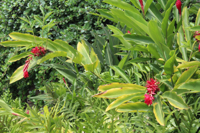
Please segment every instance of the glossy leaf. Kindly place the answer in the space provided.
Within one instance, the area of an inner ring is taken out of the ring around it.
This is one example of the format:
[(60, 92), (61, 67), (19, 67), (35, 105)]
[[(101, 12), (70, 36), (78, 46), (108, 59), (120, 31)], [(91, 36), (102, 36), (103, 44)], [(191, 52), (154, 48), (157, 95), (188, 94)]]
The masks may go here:
[(197, 26), (192, 27), (188, 30), (193, 31), (200, 31), (200, 26), (199, 25)]
[(153, 1), (154, 0), (147, 0), (144, 7), (144, 13), (145, 15), (148, 10)]
[(125, 37), (124, 38), (129, 41), (132, 41), (139, 44), (153, 44), (154, 42), (151, 38), (147, 36), (136, 35), (132, 34), (134, 35), (127, 34), (123, 36)]
[(102, 92), (113, 88), (117, 88), (128, 87), (137, 88), (145, 91), (146, 89), (147, 88), (139, 85), (126, 83), (112, 83), (110, 84), (102, 85), (98, 87), (98, 90)]
[(135, 93), (140, 93), (138, 92), (145, 93), (146, 90), (139, 88), (141, 87), (136, 88), (138, 87), (123, 87), (121, 88), (116, 88), (110, 89), (101, 93), (94, 95), (94, 97), (105, 98), (116, 98), (121, 96), (124, 95)]
[(191, 34), (188, 28), (189, 26), (190, 28), (189, 19), (189, 15), (187, 7), (184, 7), (182, 11), (182, 17), (183, 21), (182, 22), (183, 28), (185, 35), (185, 37), (186, 41), (190, 43), (191, 46), (191, 41), (190, 37), (191, 39)]
[(200, 92), (200, 79), (191, 79), (193, 80), (189, 80), (189, 81), (182, 84), (177, 88), (179, 89), (184, 89), (196, 91)]
[(14, 56), (9, 59), (9, 62), (14, 62), (21, 59), (26, 57), (30, 55), (32, 55), (32, 53), (30, 52), (24, 52), (24, 53), (17, 55)]
[(117, 66), (110, 66), (115, 72), (123, 78), (126, 82), (131, 83), (130, 79), (129, 79), (122, 69), (121, 69)]
[(110, 110), (117, 107), (122, 104), (130, 100), (139, 99), (144, 99), (144, 93), (134, 93), (132, 94), (124, 95), (117, 98), (117, 100), (113, 101), (106, 109), (106, 111)]
[(63, 56), (61, 57), (66, 57), (67, 55), (67, 53), (63, 51), (55, 51), (57, 52), (53, 52), (46, 55), (37, 61), (37, 64), (43, 63), (45, 61), (53, 58)]
[(200, 62), (198, 61), (191, 61), (189, 62), (185, 62), (177, 66), (177, 68), (181, 68), (181, 69), (190, 67), (194, 66), (198, 66), (196, 65), (200, 66)]
[(167, 99), (171, 105), (177, 108), (182, 109), (187, 109), (188, 107), (188, 105), (184, 102), (182, 97), (177, 95), (175, 92), (170, 92), (168, 91), (164, 93), (163, 92), (162, 97)]
[(156, 98), (157, 101), (153, 103), (153, 111), (157, 121), (160, 125), (164, 126), (165, 122), (164, 124), (164, 114), (162, 108), (160, 97), (158, 96), (157, 100)]
[(175, 89), (176, 88), (181, 84), (188, 81), (196, 71), (197, 70), (198, 66), (192, 66), (194, 67), (190, 67), (189, 69), (182, 73), (182, 74), (178, 79), (175, 85)]
[(179, 46), (179, 49), (182, 54), (183, 59), (186, 61), (188, 61), (187, 52), (185, 47), (183, 47), (184, 45), (183, 41), (184, 43), (184, 33), (182, 27), (180, 27), (178, 32), (177, 35), (177, 42)]
[(66, 69), (62, 69), (56, 68), (57, 71), (66, 78), (72, 83), (77, 79), (75, 78), (77, 78), (75, 73), (70, 70)]
[(153, 108), (151, 107), (150, 107), (146, 104), (143, 102), (137, 102), (133, 103), (126, 103), (121, 105), (117, 107), (116, 111), (119, 112), (138, 112), (136, 111), (141, 112), (147, 112), (151, 110)]
[(13, 112), (11, 108), (2, 100), (0, 98), (0, 106), (5, 109), (6, 112), (11, 113)]
[(34, 43), (31, 42), (25, 41), (3, 41), (5, 42), (1, 42), (0, 44), (4, 46), (5, 47), (14, 47), (27, 46), (25, 47), (30, 46)]
[(197, 27), (200, 23), (200, 10), (199, 8), (196, 18), (195, 24)]
[(165, 73), (171, 75), (174, 73), (174, 66), (176, 57), (175, 56), (175, 50), (174, 53), (172, 57), (166, 61), (165, 65), (164, 66)]

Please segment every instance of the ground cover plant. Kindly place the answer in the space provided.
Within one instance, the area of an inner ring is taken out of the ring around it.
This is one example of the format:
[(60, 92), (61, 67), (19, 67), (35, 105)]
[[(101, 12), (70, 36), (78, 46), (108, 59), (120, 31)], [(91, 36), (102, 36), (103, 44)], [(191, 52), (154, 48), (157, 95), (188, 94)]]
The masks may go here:
[[(199, 86), (200, 82), (199, 78), (200, 36), (200, 13), (198, 1), (162, 0), (155, 1), (151, 0), (131, 0), (131, 3), (118, 0), (104, 0), (104, 2), (112, 5), (112, 9), (98, 9), (99, 14), (93, 13), (91, 14), (108, 19), (119, 24), (115, 25), (106, 25), (110, 30), (105, 27), (103, 29), (106, 37), (100, 37), (94, 32), (92, 32), (95, 38), (93, 43), (83, 39), (77, 44), (77, 48), (72, 47), (69, 43), (64, 40), (52, 40), (43, 36), (38, 37), (34, 34), (30, 34), (17, 32), (10, 33), (11, 41), (4, 41), (0, 44), (5, 47), (18, 47), (24, 51), (20, 54), (15, 56), (9, 60), (16, 61), (26, 57), (26, 61), (23, 65), (16, 69), (10, 79), (10, 84), (18, 81), (24, 78), (29, 78), (30, 74), (34, 67), (39, 66), (46, 66), (54, 69), (61, 75), (58, 75), (59, 81), (55, 82), (48, 82), (39, 90), (45, 92), (42, 94), (29, 99), (43, 100), (45, 106), (40, 108), (32, 106), (22, 107), (18, 99), (13, 102), (6, 101), (6, 93), (0, 101), (3, 127), (2, 131), (7, 132), (84, 132), (120, 132), (124, 133), (129, 132), (154, 132), (195, 133), (200, 131), (199, 117), (199, 112), (200, 108), (199, 103)], [(55, 64), (48, 61), (57, 58), (60, 62)], [(53, 22), (42, 29), (50, 29), (55, 23)]]

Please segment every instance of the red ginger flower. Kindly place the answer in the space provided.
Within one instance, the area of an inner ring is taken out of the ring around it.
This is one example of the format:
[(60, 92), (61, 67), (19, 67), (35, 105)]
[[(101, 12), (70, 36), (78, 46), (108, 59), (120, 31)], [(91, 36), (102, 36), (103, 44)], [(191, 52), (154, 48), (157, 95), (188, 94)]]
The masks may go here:
[(200, 53), (200, 43), (198, 47), (199, 51)]
[(144, 100), (146, 101), (144, 101), (147, 105), (151, 105), (153, 100), (154, 100), (154, 97), (150, 94), (146, 94), (143, 96), (145, 96)]
[(26, 113), (29, 114), (29, 110), (27, 110)]
[(128, 33), (129, 34), (131, 34), (129, 30)]
[(144, 12), (143, 0), (139, 0), (142, 10), (143, 14)]
[(30, 63), (30, 60), (32, 60), (32, 56), (29, 56), (28, 60), (26, 60), (23, 70), (23, 74), (24, 78), (28, 78), (29, 76), (28, 72), (28, 68)]
[(65, 78), (63, 76), (63, 80), (66, 85), (66, 83)]
[(147, 90), (147, 92), (150, 94), (155, 95), (159, 90), (158, 86), (159, 82), (155, 81), (157, 80), (151, 79), (147, 81), (147, 86), (146, 84)]
[(15, 113), (11, 113), (14, 114), (12, 115), (19, 116), (19, 115)]
[(181, 15), (181, 4), (182, 6), (181, 0), (177, 0), (176, 2), (176, 6), (179, 12), (179, 15)]
[(40, 56), (45, 55), (46, 51), (45, 48), (40, 46), (39, 48), (37, 47), (33, 48), (31, 52), (35, 55), (33, 56)]

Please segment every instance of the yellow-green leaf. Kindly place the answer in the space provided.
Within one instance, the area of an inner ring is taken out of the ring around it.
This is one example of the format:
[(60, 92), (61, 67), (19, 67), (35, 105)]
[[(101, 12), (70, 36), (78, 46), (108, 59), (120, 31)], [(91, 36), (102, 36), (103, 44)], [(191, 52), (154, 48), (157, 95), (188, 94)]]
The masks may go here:
[(162, 93), (162, 97), (168, 99), (169, 103), (173, 106), (180, 109), (187, 109), (188, 107), (188, 106), (184, 101), (182, 97), (177, 95), (175, 92), (170, 92), (169, 91), (165, 92), (163, 95)]
[(191, 90), (195, 91), (200, 92), (200, 79), (191, 79), (193, 80), (189, 80), (189, 81), (182, 84), (177, 88), (179, 89), (184, 89)]
[(192, 61), (190, 62), (184, 62), (181, 64), (176, 67), (178, 68), (182, 68), (180, 69), (185, 68), (195, 66), (197, 65), (200, 66), (200, 62), (198, 61)]
[(159, 95), (157, 99), (156, 100), (158, 101), (154, 102), (153, 107), (153, 111), (156, 118), (156, 119), (160, 125), (164, 126), (164, 114), (162, 109), (161, 100), (160, 102), (160, 98)]
[(32, 55), (32, 53), (30, 52), (24, 52), (24, 53), (17, 55), (14, 56), (9, 59), (9, 62), (14, 62), (21, 59), (22, 58), (24, 58), (30, 55)]
[(45, 61), (56, 57), (63, 56), (61, 57), (66, 57), (67, 56), (67, 52), (61, 51), (55, 51), (57, 52), (53, 52), (46, 55), (37, 61), (37, 64), (43, 63)]
[(17, 47), (24, 46), (28, 46), (32, 45), (32, 42), (24, 41), (3, 41), (5, 42), (1, 42), (1, 46), (2, 45), (5, 47)]
[(138, 92), (145, 93), (146, 90), (137, 88), (129, 87), (123, 87), (121, 88), (114, 88), (98, 94), (94, 95), (94, 97), (105, 98), (116, 98), (120, 96), (134, 93), (140, 93)]
[(150, 107), (146, 104), (143, 102), (137, 102), (133, 103), (126, 103), (121, 105), (117, 107), (116, 111), (119, 112), (138, 112), (136, 111), (141, 112), (146, 112), (152, 110), (152, 109), (151, 105)]
[(98, 87), (98, 90), (102, 92), (110, 89), (115, 88), (130, 87), (135, 88), (143, 90), (147, 90), (145, 89), (147, 88), (139, 85), (127, 83), (112, 83), (110, 84), (102, 85)]
[(118, 97), (120, 98), (116, 98), (118, 99), (114, 101), (107, 107), (106, 111), (108, 111), (109, 110), (117, 107), (123, 103), (124, 103), (130, 100), (137, 99), (143, 99), (144, 97), (144, 93), (134, 93), (132, 94), (125, 95)]

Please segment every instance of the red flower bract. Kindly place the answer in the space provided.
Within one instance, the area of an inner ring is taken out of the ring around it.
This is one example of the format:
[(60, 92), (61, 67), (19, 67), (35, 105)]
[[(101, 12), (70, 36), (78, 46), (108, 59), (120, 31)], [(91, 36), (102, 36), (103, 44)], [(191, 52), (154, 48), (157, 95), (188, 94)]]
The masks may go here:
[(128, 33), (129, 34), (131, 34), (129, 30)]
[(32, 60), (32, 56), (28, 56), (30, 57), (25, 61), (25, 64), (23, 70), (23, 74), (24, 78), (28, 78), (29, 77), (28, 70), (29, 65), (31, 60)]
[(144, 100), (146, 101), (144, 101), (147, 105), (151, 105), (153, 100), (154, 100), (154, 97), (150, 94), (146, 94), (143, 96), (145, 96)]
[(199, 51), (200, 53), (200, 43), (198, 47)]
[(180, 15), (181, 15), (181, 6), (182, 4), (180, 0), (177, 0), (176, 2), (176, 6), (178, 10)]
[(31, 52), (35, 55), (33, 56), (40, 56), (45, 55), (46, 51), (45, 48), (40, 46), (39, 48), (37, 47), (33, 48)]
[(139, 0), (142, 10), (143, 14), (144, 12), (143, 0)]

